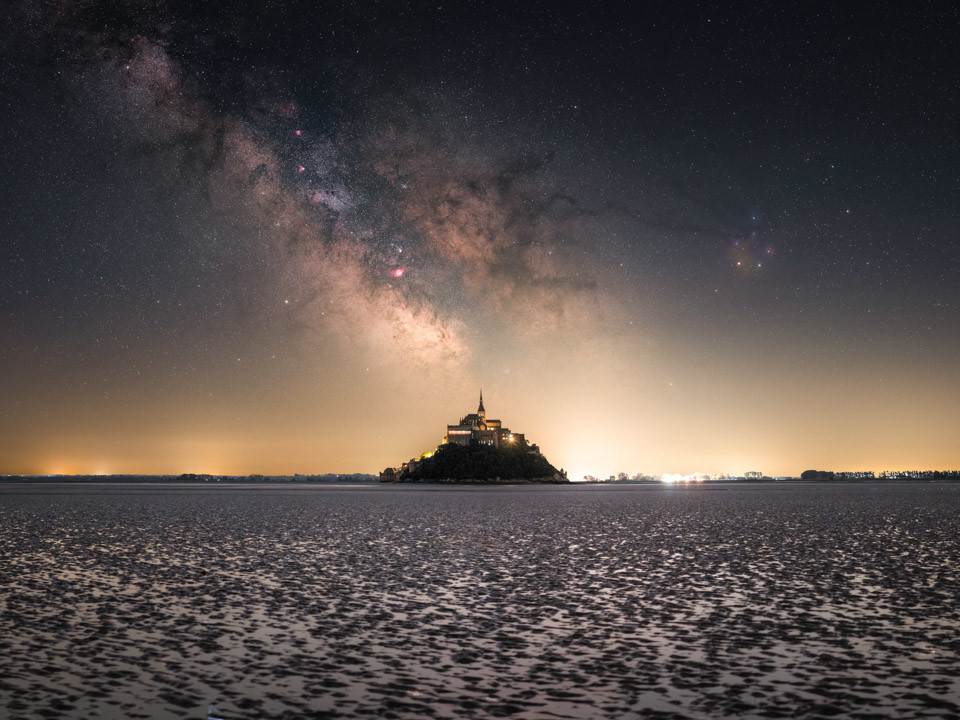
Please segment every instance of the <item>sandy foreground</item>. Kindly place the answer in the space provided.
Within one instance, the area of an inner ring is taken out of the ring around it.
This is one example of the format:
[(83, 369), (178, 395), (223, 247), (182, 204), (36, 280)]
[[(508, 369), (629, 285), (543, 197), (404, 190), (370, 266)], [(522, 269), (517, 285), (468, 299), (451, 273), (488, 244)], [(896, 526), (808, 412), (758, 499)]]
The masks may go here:
[(625, 718), (960, 717), (960, 485), (796, 485), (715, 487), (406, 487), (0, 486), (0, 716), (10, 718), (203, 718), (214, 700), (225, 718), (368, 717), (401, 718)]

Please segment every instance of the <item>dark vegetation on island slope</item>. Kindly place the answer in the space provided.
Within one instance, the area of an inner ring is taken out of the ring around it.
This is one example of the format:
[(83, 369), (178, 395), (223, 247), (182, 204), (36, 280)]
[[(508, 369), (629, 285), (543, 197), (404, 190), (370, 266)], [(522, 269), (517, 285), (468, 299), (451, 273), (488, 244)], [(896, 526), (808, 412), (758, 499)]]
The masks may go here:
[(476, 443), (466, 446), (451, 443), (440, 446), (433, 455), (420, 461), (413, 470), (406, 470), (398, 477), (398, 482), (438, 482), (442, 481), (481, 482), (568, 482), (566, 476), (539, 453), (531, 452), (527, 446), (509, 446), (497, 447)]

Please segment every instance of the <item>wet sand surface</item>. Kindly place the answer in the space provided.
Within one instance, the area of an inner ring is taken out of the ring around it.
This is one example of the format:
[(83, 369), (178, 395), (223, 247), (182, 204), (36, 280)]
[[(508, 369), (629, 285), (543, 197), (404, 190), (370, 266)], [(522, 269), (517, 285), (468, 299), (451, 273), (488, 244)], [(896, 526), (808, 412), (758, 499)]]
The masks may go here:
[(203, 718), (213, 699), (226, 718), (363, 717), (404, 718), (715, 718), (960, 718), (960, 484), (794, 484), (714, 487), (392, 487), (0, 486), (0, 716), (8, 718)]

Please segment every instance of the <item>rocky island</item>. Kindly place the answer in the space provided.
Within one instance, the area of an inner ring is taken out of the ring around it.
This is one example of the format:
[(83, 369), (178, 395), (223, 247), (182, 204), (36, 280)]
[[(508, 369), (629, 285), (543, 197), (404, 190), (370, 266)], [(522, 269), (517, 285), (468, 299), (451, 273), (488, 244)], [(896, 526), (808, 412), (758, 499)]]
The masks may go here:
[(541, 453), (537, 445), (528, 443), (523, 433), (514, 432), (503, 426), (499, 419), (487, 419), (481, 389), (478, 410), (462, 417), (457, 424), (448, 424), (444, 438), (436, 450), (426, 452), (396, 468), (387, 468), (380, 473), (380, 481), (404, 483), (504, 484), (569, 483), (565, 472), (554, 467)]

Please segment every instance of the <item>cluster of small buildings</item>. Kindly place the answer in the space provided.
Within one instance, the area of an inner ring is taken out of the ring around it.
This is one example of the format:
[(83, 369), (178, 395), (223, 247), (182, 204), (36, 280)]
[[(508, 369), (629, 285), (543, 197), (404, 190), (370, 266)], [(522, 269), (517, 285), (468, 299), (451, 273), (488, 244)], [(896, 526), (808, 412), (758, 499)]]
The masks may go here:
[(878, 474), (871, 471), (845, 472), (834, 472), (835, 479), (869, 479), (892, 480), (926, 480), (949, 479), (960, 479), (960, 471), (956, 470), (900, 470), (898, 471), (883, 471)]
[(587, 483), (664, 483), (669, 484), (680, 483), (729, 482), (784, 480), (792, 479), (787, 477), (770, 478), (759, 471), (749, 471), (740, 476), (731, 476), (727, 474), (714, 474), (697, 472), (686, 474), (667, 473), (660, 475), (645, 475), (641, 473), (631, 476), (624, 472), (604, 478), (600, 478), (590, 475), (584, 476), (583, 481)]

